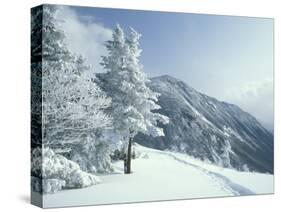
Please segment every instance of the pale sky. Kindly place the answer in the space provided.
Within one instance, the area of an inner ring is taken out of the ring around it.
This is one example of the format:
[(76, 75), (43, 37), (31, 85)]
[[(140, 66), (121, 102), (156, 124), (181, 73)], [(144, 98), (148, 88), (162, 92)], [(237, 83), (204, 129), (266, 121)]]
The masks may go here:
[(70, 47), (75, 51), (84, 55), (93, 66), (96, 72), (103, 71), (99, 64), (101, 55), (107, 54), (103, 45), (105, 41), (111, 38), (111, 31), (118, 22), (126, 32), (130, 26), (142, 34), (140, 42), (142, 50), (141, 62), (144, 66), (144, 71), (150, 76), (158, 76), (167, 74), (184, 81), (189, 85), (199, 91), (220, 100), (235, 104), (256, 117), (269, 129), (273, 129), (273, 19), (193, 14), (183, 13), (167, 13), (159, 12), (79, 7), (65, 7), (61, 13), (61, 17), (65, 20), (63, 27), (67, 34)]

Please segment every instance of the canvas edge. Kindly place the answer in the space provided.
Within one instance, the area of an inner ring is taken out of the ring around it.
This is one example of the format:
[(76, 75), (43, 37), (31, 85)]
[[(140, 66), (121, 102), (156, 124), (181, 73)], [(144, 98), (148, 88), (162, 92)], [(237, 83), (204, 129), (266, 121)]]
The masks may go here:
[[(35, 48), (37, 45), (31, 31), (32, 27), (30, 28), (31, 56), (30, 65), (31, 97), (30, 101), (31, 107), (31, 124), (30, 153), (30, 159), (32, 162), (32, 148), (37, 147), (42, 148), (42, 53), (41, 55), (42, 49), (42, 31), (41, 31), (39, 43), (41, 44), (41, 48), (39, 48), (39, 56), (34, 54)], [(33, 191), (32, 174), (32, 170), (30, 170), (30, 203), (43, 209), (43, 194), (39, 193)], [(35, 12), (43, 9), (43, 4), (30, 8), (30, 14), (31, 20)], [(39, 61), (39, 69), (38, 69), (32, 65)], [(41, 26), (43, 21), (43, 14), (40, 18)], [(38, 137), (36, 137), (37, 142), (34, 142), (35, 138), (34, 137), (38, 132)], [(33, 107), (39, 108), (39, 111), (34, 111)], [(42, 191), (42, 178), (40, 185)], [(41, 165), (41, 171), (42, 169), (42, 163)], [(38, 97), (39, 92), (39, 99)]]

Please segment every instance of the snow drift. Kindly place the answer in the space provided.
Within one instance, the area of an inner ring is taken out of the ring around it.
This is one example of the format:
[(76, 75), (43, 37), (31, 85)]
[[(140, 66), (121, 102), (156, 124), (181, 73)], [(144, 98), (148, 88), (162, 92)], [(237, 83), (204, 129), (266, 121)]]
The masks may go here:
[(269, 194), (273, 193), (273, 186), (274, 180), (272, 174), (262, 174), (253, 172), (239, 171), (222, 167), (207, 163), (182, 153), (167, 151), (163, 151), (147, 148), (139, 145), (135, 145), (136, 159), (132, 161), (132, 174), (123, 174), (123, 162), (121, 161), (114, 163), (115, 170), (119, 170), (114, 174), (108, 175), (108, 174), (100, 176), (103, 183), (81, 189), (76, 189), (60, 191), (55, 194), (48, 194), (43, 196), (43, 206), (48, 208), (53, 207), (81, 205), (88, 205), (118, 203), (135, 202), (184, 199), (193, 198), (226, 197), (227, 196), (238, 196), (260, 194)]

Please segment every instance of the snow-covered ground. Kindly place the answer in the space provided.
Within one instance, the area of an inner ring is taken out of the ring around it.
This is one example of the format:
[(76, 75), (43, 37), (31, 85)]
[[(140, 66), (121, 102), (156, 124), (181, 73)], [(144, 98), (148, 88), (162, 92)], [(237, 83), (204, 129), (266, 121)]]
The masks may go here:
[(43, 206), (47, 208), (50, 207), (58, 207), (84, 205), (136, 202), (183, 199), (231, 196), (261, 194), (270, 194), (274, 192), (273, 187), (274, 179), (273, 175), (247, 172), (239, 172), (231, 169), (227, 169), (212, 165), (195, 159), (184, 154), (157, 150), (152, 149), (136, 145), (136, 151), (138, 158), (132, 161), (133, 174), (123, 175), (123, 162), (115, 162), (116, 174), (106, 175), (99, 176), (103, 183), (82, 189), (64, 190), (54, 194), (47, 194), (43, 196)]

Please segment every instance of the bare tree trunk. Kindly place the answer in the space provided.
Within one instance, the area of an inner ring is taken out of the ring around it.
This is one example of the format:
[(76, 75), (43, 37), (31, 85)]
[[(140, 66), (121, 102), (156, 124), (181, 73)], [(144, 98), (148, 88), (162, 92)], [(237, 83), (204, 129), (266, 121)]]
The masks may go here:
[(132, 152), (131, 154), (132, 150), (132, 137), (130, 137), (129, 140), (127, 153), (126, 157), (124, 161), (124, 173), (126, 174), (130, 174), (131, 172), (131, 162)]
[(127, 174), (127, 155), (125, 155), (124, 162), (124, 173)]

